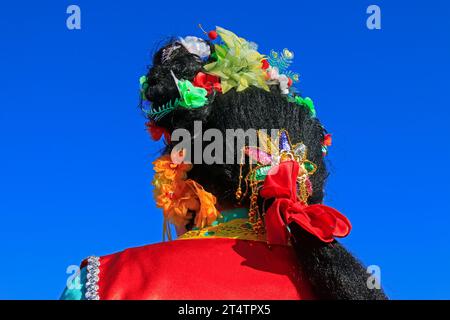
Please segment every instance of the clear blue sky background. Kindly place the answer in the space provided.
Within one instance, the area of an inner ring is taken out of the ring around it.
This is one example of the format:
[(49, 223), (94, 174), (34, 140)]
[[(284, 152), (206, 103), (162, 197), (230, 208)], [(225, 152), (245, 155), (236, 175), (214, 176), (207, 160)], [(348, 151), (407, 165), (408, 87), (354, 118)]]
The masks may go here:
[[(161, 145), (151, 141), (144, 131), (144, 119), (137, 109), (139, 76), (143, 74), (158, 43), (171, 35), (202, 35), (196, 24), (201, 23), (208, 29), (220, 25), (258, 43), (262, 52), (287, 47), (296, 53), (293, 68), (302, 75), (300, 89), (315, 100), (319, 117), (335, 137), (329, 156), (331, 175), (327, 188), (326, 203), (338, 208), (350, 218), (354, 227), (350, 236), (342, 242), (368, 265), (380, 265), (382, 272), (382, 284), (392, 299), (450, 299), (449, 199), (449, 140), (450, 4), (446, 1), (281, 1), (262, 2), (232, 1), (126, 1), (5, 1), (0, 8), (0, 249), (0, 298), (27, 299), (57, 299), (66, 282), (66, 268), (92, 254), (103, 255), (129, 247), (161, 241), (161, 213), (154, 205), (151, 192), (152, 164)], [(66, 7), (71, 4), (80, 5), (82, 12), (82, 30), (71, 31), (66, 28)], [(377, 3), (382, 9), (382, 31), (366, 29), (366, 7)]]

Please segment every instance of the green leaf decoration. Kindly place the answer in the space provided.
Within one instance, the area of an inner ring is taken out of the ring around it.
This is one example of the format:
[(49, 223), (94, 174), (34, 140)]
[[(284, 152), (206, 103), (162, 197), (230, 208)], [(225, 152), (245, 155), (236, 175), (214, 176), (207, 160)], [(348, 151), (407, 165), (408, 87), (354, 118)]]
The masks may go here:
[(224, 44), (219, 45), (215, 45), (215, 50), (217, 57), (217, 61), (208, 64), (203, 67), (207, 73), (221, 77), (221, 82), (222, 92), (225, 93), (234, 87), (238, 91), (242, 91), (250, 86), (254, 86), (269, 91), (269, 87), (266, 83), (266, 73), (261, 67), (262, 61), (266, 57), (255, 50), (250, 43), (231, 32), (218, 26), (216, 30)]
[(150, 110), (144, 110), (149, 117), (155, 121), (158, 121), (169, 113), (171, 112), (180, 105), (180, 101), (178, 98), (165, 104), (159, 107), (153, 108), (149, 111)]

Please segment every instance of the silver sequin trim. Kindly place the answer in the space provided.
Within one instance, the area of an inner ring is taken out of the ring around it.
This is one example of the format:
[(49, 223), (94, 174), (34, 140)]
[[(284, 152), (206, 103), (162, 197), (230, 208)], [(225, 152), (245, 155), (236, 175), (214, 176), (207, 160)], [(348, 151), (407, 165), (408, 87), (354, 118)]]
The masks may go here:
[(95, 256), (90, 256), (87, 260), (87, 276), (86, 289), (85, 298), (88, 300), (99, 300), (99, 296), (98, 291), (99, 288), (98, 284), (99, 278), (99, 271), (100, 261), (99, 257)]

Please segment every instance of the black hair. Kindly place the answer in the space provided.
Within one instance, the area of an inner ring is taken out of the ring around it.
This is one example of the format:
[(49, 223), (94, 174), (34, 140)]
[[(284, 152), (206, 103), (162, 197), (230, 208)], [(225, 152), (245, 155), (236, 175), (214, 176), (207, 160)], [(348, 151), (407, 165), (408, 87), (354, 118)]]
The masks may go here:
[[(309, 204), (322, 203), (324, 196), (324, 186), (328, 174), (322, 152), (322, 142), (326, 133), (319, 120), (311, 115), (308, 109), (289, 101), (281, 93), (277, 86), (270, 86), (270, 92), (254, 87), (238, 92), (233, 89), (224, 94), (218, 94), (205, 107), (189, 110), (180, 108), (158, 120), (157, 125), (165, 128), (170, 132), (178, 128), (183, 128), (193, 132), (193, 121), (201, 121), (203, 129), (215, 128), (225, 133), (226, 129), (287, 129), (292, 143), (302, 142), (308, 147), (308, 159), (317, 165), (317, 170), (311, 177), (313, 192), (308, 201)], [(292, 242), (299, 260), (300, 266), (309, 278), (316, 296), (323, 299), (387, 299), (382, 289), (369, 289), (367, 285), (368, 274), (360, 262), (354, 257), (337, 241), (329, 244), (320, 241), (312, 235), (293, 224), (291, 228), (293, 237)], [(175, 74), (177, 78), (191, 81), (198, 72), (203, 70), (205, 62), (173, 40), (164, 46), (154, 55), (153, 64), (146, 75), (148, 86), (143, 94), (155, 108), (180, 97), (171, 72)], [(196, 181), (215, 196), (221, 205), (230, 206), (236, 203), (235, 192), (239, 182), (239, 164), (195, 164), (187, 176)], [(169, 144), (165, 152), (170, 152), (174, 145)]]

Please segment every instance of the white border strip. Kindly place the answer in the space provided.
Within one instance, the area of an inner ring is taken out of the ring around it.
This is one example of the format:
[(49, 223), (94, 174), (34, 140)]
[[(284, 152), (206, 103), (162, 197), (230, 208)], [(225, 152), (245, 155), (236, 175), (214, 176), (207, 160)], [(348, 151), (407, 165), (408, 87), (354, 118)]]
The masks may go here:
[(86, 288), (85, 299), (88, 300), (100, 300), (98, 292), (99, 286), (98, 287), (99, 275), (99, 271), (100, 261), (99, 257), (95, 256), (90, 256), (87, 260), (87, 277)]

